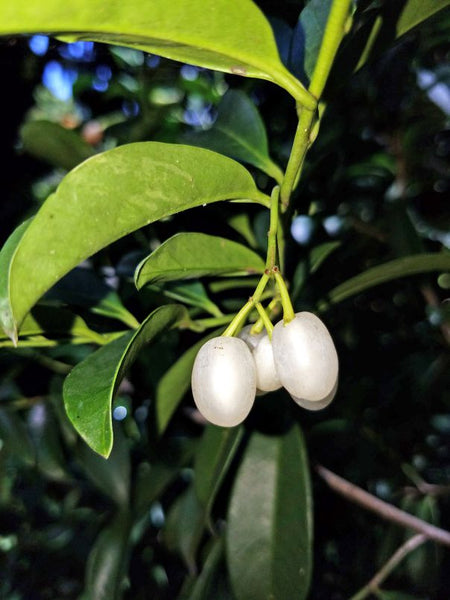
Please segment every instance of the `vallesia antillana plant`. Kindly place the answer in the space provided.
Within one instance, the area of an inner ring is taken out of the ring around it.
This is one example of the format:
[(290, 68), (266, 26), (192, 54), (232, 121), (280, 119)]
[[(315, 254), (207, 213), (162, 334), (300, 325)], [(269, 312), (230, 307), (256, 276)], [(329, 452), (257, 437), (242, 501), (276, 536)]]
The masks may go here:
[[(130, 143), (92, 156), (67, 173), (54, 193), (48, 197), (34, 217), (20, 225), (10, 236), (0, 254), (0, 323), (14, 347), (45, 345), (46, 336), (34, 309), (44, 295), (72, 269), (107, 246), (143, 227), (186, 210), (218, 202), (247, 203), (263, 206), (270, 213), (265, 261), (252, 249), (231, 240), (197, 232), (180, 233), (167, 240), (137, 266), (134, 279), (138, 291), (156, 283), (213, 277), (234, 281), (236, 277), (259, 276), (248, 301), (232, 314), (223, 314), (212, 302), (177, 293), (182, 302), (160, 305), (141, 322), (119, 302), (102, 307), (103, 314), (123, 323), (121, 331), (95, 331), (80, 316), (70, 323), (72, 342), (95, 344), (100, 347), (73, 368), (64, 382), (64, 406), (71, 423), (90, 448), (107, 459), (113, 448), (112, 402), (125, 375), (143, 348), (171, 329), (189, 329), (198, 333), (222, 328), (220, 333), (194, 346), (180, 361), (189, 379), (192, 370), (192, 393), (200, 411), (211, 423), (235, 429), (216, 432), (213, 447), (216, 463), (205, 494), (199, 491), (197, 545), (200, 540), (219, 486), (241, 441), (242, 431), (238, 426), (249, 414), (257, 393), (284, 387), (300, 407), (315, 410), (326, 407), (337, 393), (338, 361), (332, 338), (319, 316), (306, 311), (295, 313), (285, 277), (285, 236), (293, 216), (292, 198), (301, 178), (307, 152), (317, 138), (326, 103), (322, 96), (340, 48), (359, 42), (362, 33), (351, 28), (358, 7), (350, 0), (310, 1), (300, 14), (297, 34), (288, 66), (282, 62), (269, 21), (253, 2), (246, 0), (119, 2), (75, 0), (63, 4), (47, 0), (37, 7), (21, 1), (0, 6), (1, 35), (44, 33), (66, 41), (87, 40), (128, 46), (194, 65), (276, 84), (289, 94), (299, 120), (285, 170), (271, 160), (266, 140), (255, 144), (254, 131), (243, 137), (230, 153), (190, 145), (149, 142)], [(273, 437), (253, 432), (236, 477), (229, 507), (225, 549), (229, 574), (235, 598), (307, 598), (312, 575), (312, 505), (305, 442), (298, 424)], [(329, 291), (329, 303), (336, 303), (364, 289), (403, 275), (449, 269), (449, 255), (436, 253), (416, 256), (373, 268)], [(403, 3), (394, 29), (398, 37), (446, 6), (447, 2), (409, 2)], [(347, 76), (369, 59), (378, 38), (381, 14), (374, 9), (363, 23), (364, 40), (356, 61), (348, 65)], [(266, 477), (261, 499), (255, 465), (276, 455), (276, 469)], [(273, 182), (270, 195), (260, 189), (243, 161), (264, 172)], [(229, 114), (246, 106), (239, 94), (230, 92), (227, 101)], [(274, 367), (270, 382), (264, 382), (268, 367), (261, 367), (257, 355), (261, 350)], [(158, 426), (162, 434), (176, 406), (170, 406)], [(193, 587), (192, 598), (205, 596), (202, 582)], [(247, 337), (239, 333), (248, 321), (251, 325)], [(127, 514), (128, 535), (133, 515)], [(286, 512), (278, 510), (281, 497)], [(254, 547), (264, 548), (253, 557)]]

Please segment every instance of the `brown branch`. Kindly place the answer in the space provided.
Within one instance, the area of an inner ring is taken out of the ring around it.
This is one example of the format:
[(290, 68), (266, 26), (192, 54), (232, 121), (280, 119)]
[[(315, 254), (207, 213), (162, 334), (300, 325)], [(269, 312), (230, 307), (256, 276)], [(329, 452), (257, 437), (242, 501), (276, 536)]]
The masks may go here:
[(429, 539), (444, 545), (450, 546), (450, 532), (446, 530), (439, 528), (410, 514), (376, 497), (333, 473), (321, 465), (317, 465), (315, 468), (320, 477), (328, 484), (331, 489), (358, 505), (377, 514), (385, 519), (411, 529), (426, 536)]
[(371, 594), (377, 592), (380, 586), (390, 574), (406, 556), (428, 540), (427, 536), (423, 534), (417, 534), (410, 538), (401, 546), (397, 550), (369, 582), (354, 595), (352, 596), (350, 600), (362, 600)]

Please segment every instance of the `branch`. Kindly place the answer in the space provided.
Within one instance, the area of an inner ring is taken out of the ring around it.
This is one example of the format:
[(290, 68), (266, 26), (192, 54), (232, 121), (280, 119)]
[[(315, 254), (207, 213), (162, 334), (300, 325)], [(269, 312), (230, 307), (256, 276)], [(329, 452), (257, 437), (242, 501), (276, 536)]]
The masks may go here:
[(414, 550), (427, 541), (427, 536), (423, 534), (418, 534), (408, 539), (402, 546), (400, 546), (397, 550), (369, 582), (354, 595), (349, 600), (362, 600), (371, 594), (379, 590), (379, 587), (390, 574), (407, 555)]
[(439, 528), (410, 514), (386, 502), (379, 499), (355, 485), (340, 477), (330, 471), (321, 465), (317, 465), (315, 468), (320, 477), (328, 484), (331, 489), (358, 505), (377, 514), (387, 520), (393, 522), (422, 534), (429, 539), (444, 545), (450, 546), (450, 532), (446, 530)]

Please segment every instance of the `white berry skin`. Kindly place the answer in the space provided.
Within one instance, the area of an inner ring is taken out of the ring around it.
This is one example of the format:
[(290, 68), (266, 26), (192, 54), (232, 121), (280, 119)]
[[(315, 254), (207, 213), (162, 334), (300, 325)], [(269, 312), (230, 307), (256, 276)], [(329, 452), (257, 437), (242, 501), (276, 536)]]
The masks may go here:
[(257, 395), (261, 395), (267, 392), (274, 391), (281, 388), (281, 383), (278, 377), (275, 366), (271, 341), (266, 331), (256, 334), (250, 334), (252, 326), (250, 325), (243, 328), (239, 334), (239, 337), (244, 340), (252, 352), (253, 358), (255, 362), (256, 370), (256, 381)]
[(332, 401), (334, 398), (337, 390), (338, 384), (337, 379), (335, 385), (329, 395), (322, 400), (316, 401), (311, 401), (300, 399), (296, 397), (291, 395), (291, 398), (301, 407), (307, 410), (312, 411), (317, 411), (325, 409)]
[(232, 427), (241, 423), (251, 410), (255, 398), (256, 388), (256, 373), (255, 364), (251, 353), (247, 345), (243, 340), (233, 337), (220, 336), (210, 340), (203, 345), (197, 355), (194, 363), (191, 380), (193, 397), (197, 408), (206, 419), (216, 425), (224, 427)]
[(333, 391), (338, 379), (338, 359), (335, 347), (327, 328), (319, 318), (310, 312), (301, 312), (296, 314), (294, 319), (285, 325), (283, 320), (276, 324), (273, 331), (272, 342), (275, 364), (280, 381), (290, 394), (299, 401), (318, 402), (324, 402)]

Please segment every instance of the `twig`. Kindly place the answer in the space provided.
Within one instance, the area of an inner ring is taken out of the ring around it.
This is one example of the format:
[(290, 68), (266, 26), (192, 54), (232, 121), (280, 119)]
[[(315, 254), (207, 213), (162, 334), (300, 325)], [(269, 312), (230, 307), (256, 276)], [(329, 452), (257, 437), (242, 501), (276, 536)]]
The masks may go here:
[(424, 534), (418, 534), (408, 539), (402, 546), (400, 546), (397, 550), (369, 582), (354, 595), (349, 600), (362, 600), (371, 594), (377, 592), (380, 586), (390, 574), (406, 556), (428, 540), (427, 536)]
[(439, 528), (410, 514), (376, 497), (333, 473), (321, 465), (317, 465), (315, 468), (320, 477), (328, 484), (330, 488), (355, 503), (379, 515), (383, 518), (415, 531), (424, 535), (429, 539), (444, 545), (450, 546), (450, 532), (446, 530)]

